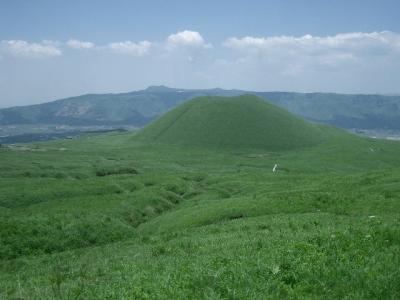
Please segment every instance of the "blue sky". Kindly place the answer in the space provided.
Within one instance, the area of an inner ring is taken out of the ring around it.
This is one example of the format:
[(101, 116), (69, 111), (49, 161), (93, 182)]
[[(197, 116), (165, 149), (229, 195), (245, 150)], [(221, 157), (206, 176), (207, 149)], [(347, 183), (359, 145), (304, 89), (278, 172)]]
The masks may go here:
[(0, 0), (0, 107), (37, 103), (78, 94), (128, 91), (161, 84), (183, 88), (208, 88), (216, 87), (254, 90), (317, 91), (355, 93), (400, 93), (400, 1), (357, 0), (315, 1), (311, 0), (283, 1), (79, 1), (37, 1)]

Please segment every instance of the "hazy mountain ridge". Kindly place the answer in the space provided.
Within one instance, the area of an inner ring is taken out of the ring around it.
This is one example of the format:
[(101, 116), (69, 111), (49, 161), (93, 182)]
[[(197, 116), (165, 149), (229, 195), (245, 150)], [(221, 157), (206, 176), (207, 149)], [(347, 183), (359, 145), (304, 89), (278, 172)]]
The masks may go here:
[(161, 86), (152, 86), (146, 89), (127, 93), (105, 94), (88, 94), (36, 105), (0, 109), (0, 125), (31, 124), (99, 125), (130, 125), (141, 127), (179, 104), (199, 96), (235, 96), (243, 94), (253, 94), (268, 100), (292, 112), (310, 120), (329, 124), (344, 128), (375, 129), (385, 129), (400, 130), (400, 96), (374, 95), (357, 95), (326, 93), (267, 92), (256, 92), (237, 90), (209, 89), (178, 89)]

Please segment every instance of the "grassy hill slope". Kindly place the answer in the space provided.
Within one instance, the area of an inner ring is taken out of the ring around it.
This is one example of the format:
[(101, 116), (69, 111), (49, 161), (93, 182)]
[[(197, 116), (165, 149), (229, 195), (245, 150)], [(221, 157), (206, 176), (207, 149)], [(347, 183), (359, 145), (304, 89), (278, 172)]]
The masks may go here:
[(212, 148), (251, 149), (261, 149), (273, 151), (294, 149), (317, 144), (323, 140), (324, 130), (317, 126), (307, 122), (274, 105), (270, 104), (255, 96), (248, 95), (233, 97), (203, 97), (192, 100), (174, 109), (139, 132), (137, 137), (146, 141)]
[[(184, 147), (168, 144), (144, 143), (129, 133), (111, 133), (97, 136), (87, 135), (75, 140), (64, 140), (0, 148), (0, 299), (7, 299), (225, 299), (285, 299), (289, 298), (358, 299), (396, 299), (400, 297), (400, 186), (400, 143), (354, 137), (334, 130), (329, 138), (313, 146), (289, 151), (268, 151), (257, 148), (238, 151)], [(275, 162), (279, 165), (276, 173), (271, 172)]]

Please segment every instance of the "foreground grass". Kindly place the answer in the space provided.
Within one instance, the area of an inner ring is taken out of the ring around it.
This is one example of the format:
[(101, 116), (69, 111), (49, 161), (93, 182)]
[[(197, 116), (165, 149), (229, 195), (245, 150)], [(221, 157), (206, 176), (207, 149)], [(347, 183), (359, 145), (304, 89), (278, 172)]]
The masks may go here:
[[(24, 149), (0, 149), (0, 190), (0, 298), (39, 299), (98, 299), (102, 298), (129, 299), (208, 299), (323, 298), (396, 299), (400, 297), (400, 201), (399, 144), (364, 139), (332, 140), (320, 146), (295, 152), (220, 152), (135, 143), (130, 134), (112, 134), (94, 137), (90, 136), (71, 142), (62, 141), (29, 145)], [(271, 169), (274, 163), (279, 163), (278, 173), (272, 173)]]
[[(150, 298), (154, 299), (185, 298), (309, 298), (367, 298), (394, 299), (399, 297), (399, 228), (394, 221), (381, 221), (381, 216), (373, 219), (366, 217), (346, 217), (323, 213), (281, 214), (218, 222), (214, 224), (155, 235), (147, 235), (121, 243), (66, 252), (61, 254), (9, 261), (3, 265), (2, 285), (3, 295), (42, 299), (61, 298)], [(386, 215), (382, 218), (393, 219)]]

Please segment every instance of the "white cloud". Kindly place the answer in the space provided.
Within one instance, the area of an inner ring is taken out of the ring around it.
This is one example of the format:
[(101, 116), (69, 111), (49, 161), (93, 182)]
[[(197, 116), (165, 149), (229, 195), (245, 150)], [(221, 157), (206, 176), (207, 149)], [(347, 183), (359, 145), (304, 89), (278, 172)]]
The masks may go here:
[(306, 35), (300, 37), (286, 36), (260, 37), (253, 37), (249, 36), (241, 38), (234, 37), (226, 40), (222, 45), (233, 50), (241, 57), (260, 61), (266, 66), (274, 65), (275, 69), (279, 69), (284, 74), (297, 74), (305, 70), (326, 68), (330, 69), (347, 68), (350, 64), (357, 65), (373, 64), (379, 61), (384, 61), (388, 59), (393, 59), (393, 55), (399, 57), (400, 55), (400, 35), (389, 31), (382, 32), (362, 33), (358, 32), (354, 33), (346, 33), (322, 37)]
[(179, 46), (191, 46), (207, 48), (211, 47), (211, 44), (206, 44), (205, 41), (199, 32), (194, 31), (184, 30), (168, 36), (167, 40), (167, 44), (169, 48), (171, 48)]
[(51, 57), (58, 56), (62, 55), (62, 51), (58, 47), (58, 43), (50, 40), (45, 40), (40, 43), (30, 43), (26, 41), (20, 40), (4, 40), (0, 42), (0, 49), (6, 53), (10, 54), (14, 56), (31, 57)]
[(71, 39), (66, 43), (70, 48), (77, 49), (89, 49), (94, 47), (95, 45), (94, 43), (86, 41), (80, 41), (75, 39)]
[(331, 36), (315, 36), (307, 35), (296, 37), (292, 36), (248, 37), (233, 37), (226, 40), (223, 44), (228, 51), (224, 51), (223, 60), (216, 60), (215, 72), (223, 72), (223, 74), (230, 74), (231, 86), (248, 86), (254, 89), (271, 89), (309, 91), (314, 91), (361, 92), (376, 92), (393, 89), (394, 83), (400, 74), (400, 34), (387, 31), (366, 33), (359, 32), (349, 33), (343, 33)]
[[(208, 50), (209, 45), (199, 32), (184, 30), (154, 42), (144, 41), (139, 42), (127, 41), (94, 45), (90, 51), (93, 55), (84, 61), (67, 51), (72, 56), (68, 63), (62, 63), (58, 71), (75, 79), (77, 85), (86, 84), (86, 78), (90, 78), (103, 89), (105, 85), (115, 89), (128, 89), (132, 81), (131, 74), (143, 86), (156, 81), (175, 86), (197, 87), (216, 86), (249, 90), (274, 90), (321, 91), (379, 93), (398, 93), (400, 73), (400, 34), (391, 32), (353, 33), (345, 33), (329, 36), (305, 36), (233, 37), (226, 40), (223, 47)], [(6, 61), (9, 56), (22, 56), (41, 57), (62, 55), (61, 50), (72, 46), (81, 49), (92, 47), (89, 41), (68, 40), (61, 43), (46, 41), (31, 43), (24, 41), (0, 41), (1, 72), (5, 74), (4, 78), (10, 78), (18, 84), (23, 76), (26, 83), (48, 77), (48, 71), (45, 64), (37, 64), (33, 61), (31, 67), (26, 61), (16, 67), (14, 61)], [(114, 72), (95, 72), (100, 68), (108, 71), (111, 67)], [(80, 77), (75, 78), (76, 69), (81, 70)], [(13, 79), (7, 73), (10, 69), (14, 75)], [(65, 88), (65, 83), (61, 82), (58, 88)], [(110, 52), (122, 55), (103, 55)], [(138, 59), (131, 59), (135, 56), (144, 58)], [(13, 68), (20, 68), (18, 74)], [(26, 71), (24, 68), (38, 68)], [(10, 88), (10, 93), (18, 89)]]
[(270, 51), (282, 51), (288, 54), (293, 54), (298, 55), (302, 54), (311, 55), (324, 55), (328, 53), (344, 53), (353, 54), (371, 52), (378, 54), (393, 50), (400, 51), (400, 35), (392, 32), (384, 31), (383, 32), (361, 33), (350, 33), (338, 34), (334, 36), (319, 37), (317, 36), (305, 35), (301, 37), (286, 36), (264, 37), (253, 37), (249, 36), (241, 38), (232, 37), (228, 39), (224, 42), (224, 46), (232, 49), (244, 51), (255, 51), (267, 53)]
[(137, 56), (141, 56), (147, 53), (150, 49), (152, 45), (153, 44), (148, 41), (141, 41), (136, 43), (131, 41), (127, 41), (123, 42), (118, 42), (109, 44), (108, 47), (112, 50), (117, 53), (126, 54)]

